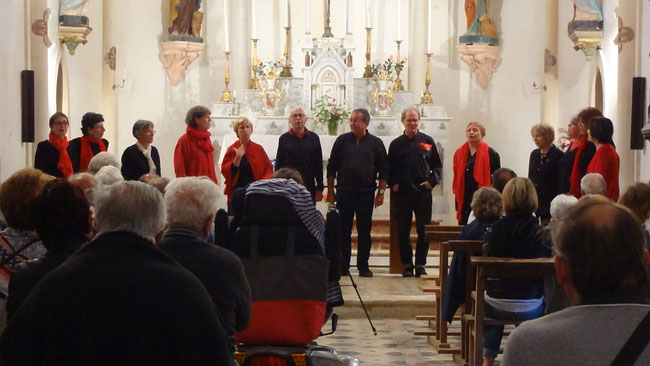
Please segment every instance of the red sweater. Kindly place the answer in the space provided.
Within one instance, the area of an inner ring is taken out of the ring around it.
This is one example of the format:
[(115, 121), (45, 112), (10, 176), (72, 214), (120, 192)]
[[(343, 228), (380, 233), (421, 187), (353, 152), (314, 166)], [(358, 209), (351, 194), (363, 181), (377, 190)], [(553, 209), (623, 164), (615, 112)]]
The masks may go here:
[[(262, 179), (269, 179), (273, 173), (272, 165), (265, 151), (262, 146), (251, 141), (250, 140), (246, 147), (245, 154), (250, 164), (253, 175), (255, 181)], [(224, 192), (228, 197), (228, 202), (230, 202), (232, 198), (232, 193), (239, 177), (239, 173), (232, 176), (231, 168), (236, 155), (236, 149), (240, 147), (242, 143), (238, 140), (227, 149), (221, 167), (221, 172), (225, 179), (225, 188)]]
[(619, 166), (620, 164), (619, 157), (614, 147), (610, 144), (603, 144), (597, 149), (593, 158), (587, 168), (587, 173), (598, 173), (602, 175), (607, 185), (607, 192), (606, 196), (610, 199), (616, 201), (619, 196)]
[(180, 137), (175, 148), (174, 155), (174, 166), (176, 177), (195, 176), (206, 176), (218, 184), (217, 178), (215, 172), (213, 153), (201, 148), (198, 144), (198, 138), (195, 138), (186, 133)]

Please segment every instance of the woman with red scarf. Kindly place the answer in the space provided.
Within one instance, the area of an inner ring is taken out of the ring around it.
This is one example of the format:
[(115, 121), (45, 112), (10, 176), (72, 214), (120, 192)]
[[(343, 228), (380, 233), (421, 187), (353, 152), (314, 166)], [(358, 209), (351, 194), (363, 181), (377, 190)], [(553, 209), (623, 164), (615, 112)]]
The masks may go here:
[(245, 187), (249, 184), (257, 180), (270, 178), (273, 173), (272, 165), (265, 151), (262, 146), (251, 141), (250, 137), (253, 131), (253, 126), (250, 120), (245, 117), (240, 117), (233, 123), (233, 128), (238, 138), (226, 151), (221, 167), (221, 171), (226, 180), (224, 193), (228, 196), (228, 202), (232, 202), (233, 191), (238, 188)]
[(89, 112), (82, 117), (81, 125), (81, 129), (83, 136), (71, 140), (68, 147), (68, 151), (74, 172), (87, 172), (90, 160), (97, 154), (103, 151), (107, 151), (108, 145), (108, 141), (102, 138), (105, 132), (104, 123), (104, 119), (102, 115), (97, 113)]
[(49, 122), (50, 132), (48, 140), (41, 141), (37, 146), (34, 163), (34, 167), (50, 175), (61, 178), (66, 178), (74, 173), (70, 157), (67, 150), (69, 143), (66, 135), (68, 130), (69, 124), (67, 116), (61, 112), (57, 112), (50, 117)]
[(619, 195), (619, 174), (620, 160), (615, 148), (612, 138), (613, 136), (613, 124), (610, 119), (603, 117), (592, 118), (589, 124), (588, 135), (590, 140), (595, 145), (596, 151), (592, 159), (587, 168), (587, 173), (599, 173), (604, 179), (607, 186), (607, 190), (606, 197), (617, 202)]
[(602, 117), (602, 112), (596, 108), (592, 107), (587, 107), (580, 111), (577, 117), (580, 136), (579, 140), (571, 144), (565, 158), (569, 159), (573, 156), (571, 172), (569, 179), (569, 193), (578, 198), (581, 196), (580, 187), (580, 182), (582, 178), (587, 172), (587, 168), (591, 161), (596, 151), (595, 145), (590, 141), (588, 141), (587, 131), (589, 127), (590, 120), (596, 117)]
[(462, 145), (454, 154), (453, 165), (454, 176), (452, 186), (456, 204), (457, 218), (459, 225), (466, 225), (471, 211), (470, 206), (474, 192), (482, 187), (491, 186), (491, 174), (496, 170), (500, 168), (500, 157), (498, 153), (484, 142), (482, 140), (486, 132), (484, 126), (478, 122), (471, 122), (467, 125), (466, 132), (467, 142)]
[(210, 126), (210, 110), (203, 106), (199, 105), (193, 107), (187, 112), (185, 120), (186, 126), (186, 133), (180, 137), (175, 148), (174, 155), (174, 166), (176, 177), (195, 176), (206, 176), (212, 180), (215, 184), (218, 184), (215, 172), (213, 153), (214, 149), (210, 138), (211, 134), (208, 130)]

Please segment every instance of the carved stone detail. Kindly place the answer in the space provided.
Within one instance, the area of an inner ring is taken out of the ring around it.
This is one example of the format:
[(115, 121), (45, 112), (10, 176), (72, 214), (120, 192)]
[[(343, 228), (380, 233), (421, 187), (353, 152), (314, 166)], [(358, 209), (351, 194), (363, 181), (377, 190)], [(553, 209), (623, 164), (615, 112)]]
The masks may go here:
[(491, 81), (492, 75), (497, 69), (500, 64), (500, 58), (498, 55), (499, 47), (486, 44), (460, 44), (456, 46), (458, 51), (461, 55), (461, 59), (469, 65), (470, 71), (474, 73), (477, 81), (482, 88), (486, 89)]
[(167, 71), (168, 76), (171, 83), (174, 86), (178, 85), (183, 79), (184, 81), (185, 72), (191, 63), (199, 56), (200, 52), (205, 46), (203, 43), (180, 41), (170, 41), (166, 42), (162, 42), (162, 48), (163, 50), (159, 57), (164, 67)]

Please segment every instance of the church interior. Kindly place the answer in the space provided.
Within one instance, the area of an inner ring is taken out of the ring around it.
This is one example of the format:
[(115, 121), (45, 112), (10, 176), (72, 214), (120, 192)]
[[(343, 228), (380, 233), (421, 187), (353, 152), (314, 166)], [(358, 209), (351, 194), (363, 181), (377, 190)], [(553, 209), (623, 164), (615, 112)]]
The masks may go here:
[[(650, 82), (650, 0), (598, 0), (598, 12), (585, 12), (572, 0), (471, 0), (471, 10), (465, 0), (200, 0), (186, 34), (173, 31), (179, 0), (26, 0), (1, 2), (0, 33), (5, 34), (0, 79), (5, 89), (0, 105), (5, 114), (0, 142), (0, 183), (23, 167), (33, 167), (36, 144), (49, 136), (48, 118), (57, 111), (69, 116), (68, 139), (81, 136), (81, 117), (87, 112), (102, 113), (110, 152), (119, 157), (133, 142), (132, 125), (141, 118), (155, 124), (154, 144), (160, 153), (161, 176), (174, 179), (174, 145), (185, 130), (185, 114), (192, 106), (203, 105), (211, 111), (210, 129), (216, 167), (220, 165), (227, 147), (237, 139), (230, 123), (240, 116), (248, 117), (255, 127), (251, 140), (262, 145), (273, 162), (279, 136), (289, 129), (289, 113), (300, 106), (308, 117), (307, 128), (320, 134), (324, 163), (337, 136), (350, 131), (347, 120), (332, 128), (316, 120), (321, 103), (334, 103), (339, 110), (369, 109), (371, 118), (367, 131), (388, 143), (404, 133), (399, 114), (408, 107), (415, 107), (421, 115), (420, 130), (434, 137), (443, 165), (442, 184), (433, 190), (433, 217), (444, 226), (457, 224), (452, 189), (454, 151), (466, 141), (465, 130), (470, 121), (480, 121), (486, 128), (484, 141), (500, 155), (502, 165), (525, 177), (528, 171), (528, 155), (536, 147), (529, 130), (542, 121), (554, 127), (556, 146), (568, 141), (567, 126), (583, 107), (598, 107), (614, 124), (613, 140), (620, 159), (619, 187), (650, 181)], [(385, 336), (383, 346), (358, 344), (359, 348), (378, 350), (358, 356), (368, 364), (453, 364), (451, 356), (436, 352), (425, 336), (413, 338), (419, 324), (413, 324), (411, 311), (390, 310), (405, 307), (431, 306), (435, 295), (421, 294), (415, 281), (406, 285), (388, 274), (386, 250), (380, 250), (385, 255), (371, 258), (371, 265), (381, 267), (379, 278), (360, 280), (360, 287), (378, 317), (378, 326)], [(340, 336), (372, 338), (364, 315), (354, 309), (351, 322), (342, 321)], [(375, 210), (375, 220), (389, 218), (389, 203)], [(325, 341), (337, 348), (345, 346), (346, 337)], [(343, 294), (353, 303), (357, 295), (346, 289)], [(395, 295), (404, 302), (400, 305), (390, 302)], [(225, 178), (218, 176), (221, 192)], [(325, 213), (324, 201), (317, 205)]]

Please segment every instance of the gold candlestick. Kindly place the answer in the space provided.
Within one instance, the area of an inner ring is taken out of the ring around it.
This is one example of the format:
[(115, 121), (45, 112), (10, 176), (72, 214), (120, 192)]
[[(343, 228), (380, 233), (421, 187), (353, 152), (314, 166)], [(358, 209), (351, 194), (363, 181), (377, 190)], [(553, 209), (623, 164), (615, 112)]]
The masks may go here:
[(221, 100), (221, 102), (230, 102), (232, 101), (228, 87), (230, 81), (229, 66), (229, 58), (230, 52), (226, 51), (225, 54), (225, 88), (222, 93)]
[(430, 93), (429, 88), (431, 82), (430, 63), (430, 59), (432, 55), (431, 53), (426, 53), (427, 63), (425, 79), (425, 83), (426, 89), (421, 99), (421, 103), (424, 104), (433, 104), (433, 100)]
[(284, 50), (285, 66), (283, 67), (282, 76), (285, 77), (292, 77), (292, 74), (290, 64), (290, 45), (289, 47), (290, 41), (290, 33), (291, 27), (284, 27), (285, 31), (285, 45)]
[(253, 44), (252, 66), (252, 76), (250, 84), (249, 89), (254, 89), (256, 90), (260, 88), (259, 85), (257, 77), (257, 67), (258, 69), (257, 60), (257, 43), (259, 39), (251, 39)]
[(366, 56), (366, 63), (365, 70), (363, 76), (363, 78), (371, 78), (373, 75), (371, 69), (370, 63), (371, 55), (371, 32), (372, 28), (364, 28), (366, 29), (367, 39), (367, 44), (365, 58)]
[[(402, 84), (402, 79), (401, 81), (400, 76), (401, 70), (395, 69), (396, 73), (396, 79), (394, 85), (394, 90), (397, 91), (404, 91), (404, 88)], [(400, 53), (400, 46), (402, 41), (400, 40), (396, 40), (397, 47), (396, 62), (397, 63), (401, 62)]]

